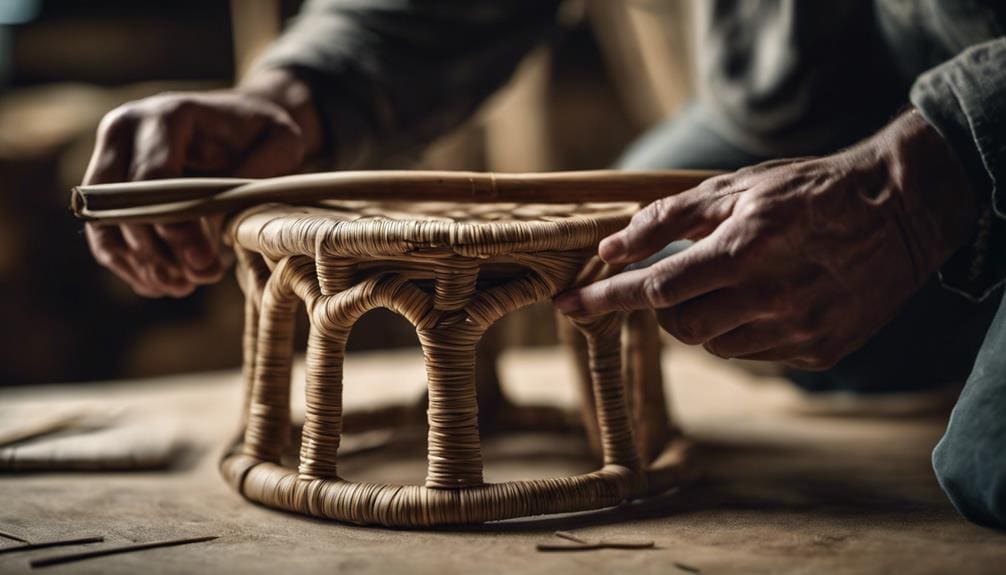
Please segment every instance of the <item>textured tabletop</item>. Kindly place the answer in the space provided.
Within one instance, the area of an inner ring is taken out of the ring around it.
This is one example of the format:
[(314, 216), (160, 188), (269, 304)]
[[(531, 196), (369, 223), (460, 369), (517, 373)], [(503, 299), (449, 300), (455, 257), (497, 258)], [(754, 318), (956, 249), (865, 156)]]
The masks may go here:
[[(467, 529), (407, 531), (354, 527), (305, 518), (252, 505), (226, 487), (216, 471), (217, 458), (237, 424), (241, 390), (237, 372), (195, 374), (161, 379), (0, 391), (0, 409), (28, 404), (98, 403), (120, 405), (159, 432), (160, 422), (171, 421), (188, 449), (167, 472), (0, 475), (0, 529), (34, 540), (100, 533), (111, 543), (218, 534), (214, 542), (97, 559), (52, 569), (52, 573), (360, 573), (527, 573), (686, 573), (674, 563), (699, 569), (704, 574), (797, 573), (1001, 573), (1006, 559), (1006, 536), (960, 520), (935, 484), (928, 457), (945, 421), (943, 417), (874, 419), (806, 416), (794, 412), (794, 392), (775, 378), (759, 378), (688, 348), (675, 348), (665, 359), (680, 421), (705, 452), (706, 480), (691, 488), (647, 504), (549, 519), (513, 521)], [(350, 355), (346, 367), (346, 409), (414, 396), (424, 385), (419, 351)], [(515, 437), (487, 444), (487, 480), (578, 472), (591, 467), (580, 458), (584, 445), (565, 438)], [(565, 402), (573, 397), (572, 367), (555, 348), (507, 352), (501, 364), (506, 384), (521, 398)], [(425, 472), (422, 449), (388, 456), (374, 455), (342, 470), (352, 479), (418, 481)], [(556, 529), (591, 537), (651, 539), (656, 549), (543, 554), (535, 551), (535, 543), (552, 540)], [(42, 551), (24, 555), (0, 555), (0, 573), (28, 573), (28, 559), (64, 552)]]

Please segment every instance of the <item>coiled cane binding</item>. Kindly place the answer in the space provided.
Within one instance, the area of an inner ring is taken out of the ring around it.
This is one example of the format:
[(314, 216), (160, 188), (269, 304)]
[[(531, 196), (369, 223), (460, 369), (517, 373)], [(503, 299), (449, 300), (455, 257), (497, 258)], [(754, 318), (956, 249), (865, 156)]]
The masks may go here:
[[(228, 236), (237, 254), (239, 279), (246, 296), (245, 375), (248, 386), (243, 444), (222, 460), (221, 471), (228, 482), (246, 498), (268, 506), (352, 523), (404, 527), (476, 523), (518, 517), (602, 508), (676, 486), (684, 476), (684, 444), (670, 429), (660, 377), (653, 317), (616, 313), (572, 319), (585, 341), (591, 393), (584, 403), (586, 428), (595, 427), (604, 467), (591, 473), (569, 477), (488, 484), (483, 481), (475, 371), (476, 345), (489, 326), (513, 310), (550, 298), (568, 288), (616, 273), (595, 256), (598, 241), (626, 225), (637, 205), (386, 204), (343, 202), (323, 207), (258, 206), (231, 218)], [(342, 370), (346, 342), (352, 326), (365, 313), (380, 306), (404, 316), (416, 329), (425, 358), (428, 380), (427, 476), (424, 485), (395, 485), (345, 481), (338, 474), (338, 451), (345, 421), (342, 406)], [(290, 386), (294, 315), (303, 301), (310, 323), (307, 351), (306, 409), (297, 469), (281, 466), (281, 455), (290, 442)], [(623, 370), (623, 339), (635, 348)]]

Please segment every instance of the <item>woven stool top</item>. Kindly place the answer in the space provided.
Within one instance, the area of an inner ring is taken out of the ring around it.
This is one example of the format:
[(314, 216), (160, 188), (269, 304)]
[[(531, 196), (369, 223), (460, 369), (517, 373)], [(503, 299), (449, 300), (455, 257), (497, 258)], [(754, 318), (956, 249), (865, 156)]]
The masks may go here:
[(308, 207), (271, 204), (248, 209), (235, 216), (230, 223), (230, 235), (238, 246), (269, 256), (280, 257), (293, 254), (351, 257), (393, 257), (420, 251), (439, 251), (469, 257), (487, 257), (521, 252), (570, 251), (592, 248), (603, 238), (626, 226), (638, 207), (637, 203), (573, 204), (465, 204), (436, 202), (414, 203), (341, 202), (326, 202), (324, 207)]

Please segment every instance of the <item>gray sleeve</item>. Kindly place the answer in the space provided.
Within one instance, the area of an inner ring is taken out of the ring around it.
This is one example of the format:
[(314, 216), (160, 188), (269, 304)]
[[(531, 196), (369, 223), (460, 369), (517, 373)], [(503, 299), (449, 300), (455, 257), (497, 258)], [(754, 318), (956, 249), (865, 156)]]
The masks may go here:
[(983, 211), (975, 243), (951, 259), (941, 272), (941, 279), (947, 287), (976, 299), (982, 299), (1006, 280), (1006, 191), (1001, 189), (1006, 182), (1006, 38), (1002, 37), (970, 47), (950, 60), (918, 77), (911, 91), (911, 102), (952, 146), (965, 168)]
[(512, 74), (523, 55), (556, 28), (557, 0), (309, 0), (286, 31), (259, 62), (258, 66), (291, 68), (309, 83), (325, 127), (326, 145), (338, 168), (362, 166), (379, 158), (411, 152), (462, 122)]

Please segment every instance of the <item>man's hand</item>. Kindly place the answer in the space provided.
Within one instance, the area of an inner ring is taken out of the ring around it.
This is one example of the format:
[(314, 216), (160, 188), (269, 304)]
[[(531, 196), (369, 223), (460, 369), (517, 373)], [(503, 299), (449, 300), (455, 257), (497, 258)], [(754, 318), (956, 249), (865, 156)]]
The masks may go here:
[(605, 239), (598, 248), (602, 259), (615, 264), (641, 261), (676, 239), (697, 239), (692, 246), (645, 269), (629, 271), (557, 297), (556, 306), (568, 313), (594, 313), (619, 309), (655, 308), (662, 328), (687, 344), (703, 344), (708, 351), (721, 357), (779, 361), (802, 369), (826, 369), (867, 341), (970, 235), (978, 215), (964, 172), (946, 142), (914, 111), (904, 114), (878, 134), (848, 150), (828, 157), (770, 162), (711, 179), (694, 189), (656, 202), (639, 212), (625, 229)]
[[(307, 154), (318, 148), (318, 121), (306, 87), (285, 72), (270, 72), (244, 88), (204, 93), (168, 93), (129, 103), (108, 113), (100, 124), (94, 151), (84, 179), (85, 184), (169, 178), (190, 175), (221, 175), (258, 178), (289, 174), (299, 167)], [(224, 272), (219, 243), (219, 217), (195, 221), (160, 225), (127, 224), (106, 226), (88, 224), (85, 231), (91, 251), (98, 262), (113, 271), (140, 295), (153, 297), (189, 295), (197, 285), (218, 281)]]

